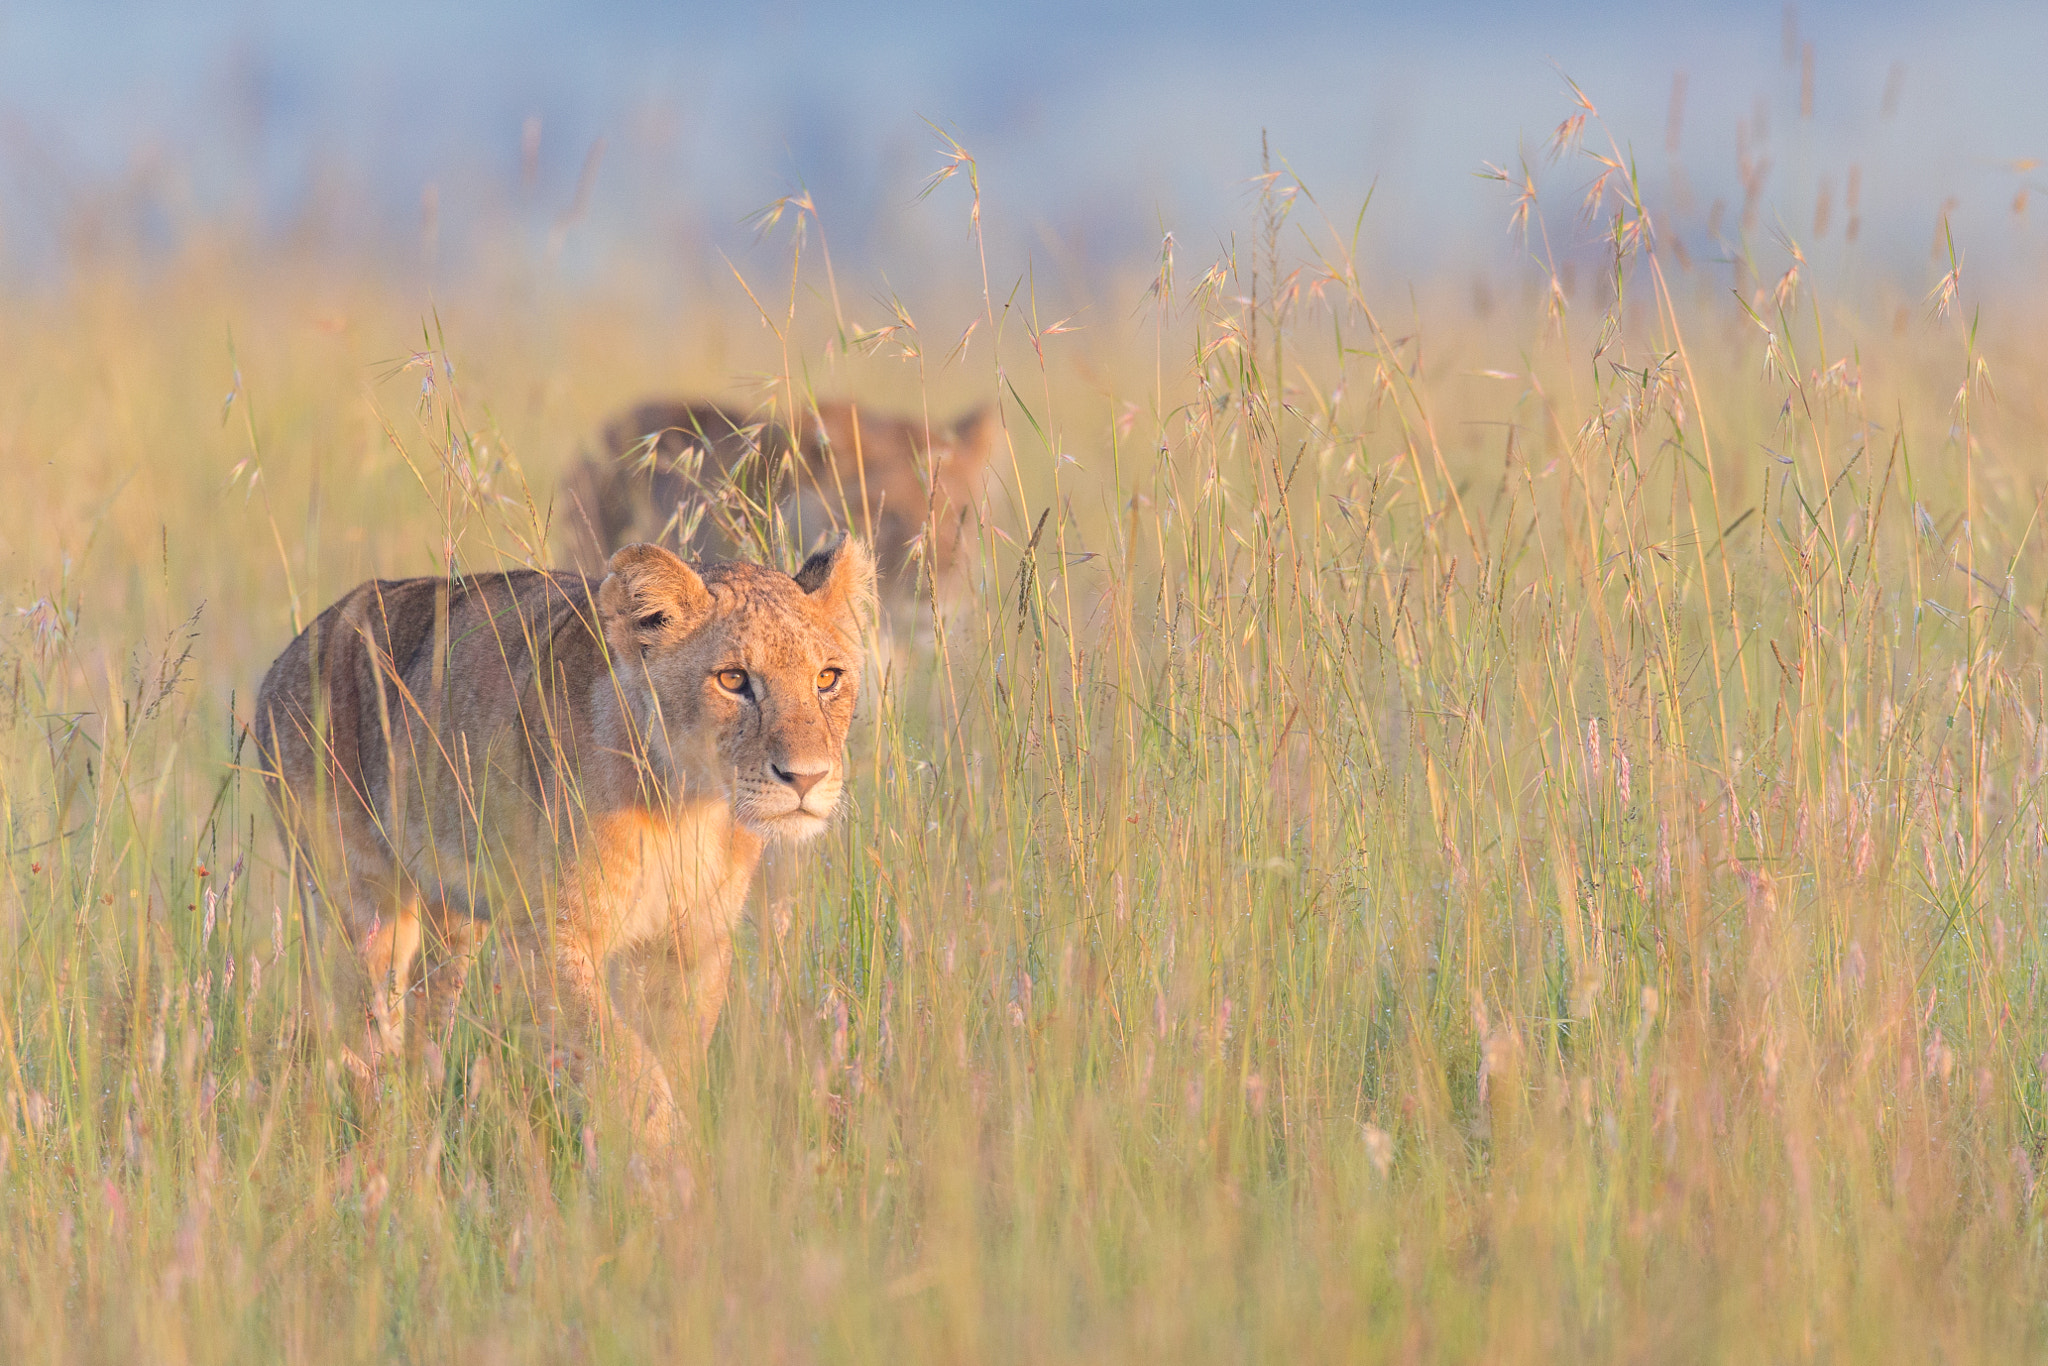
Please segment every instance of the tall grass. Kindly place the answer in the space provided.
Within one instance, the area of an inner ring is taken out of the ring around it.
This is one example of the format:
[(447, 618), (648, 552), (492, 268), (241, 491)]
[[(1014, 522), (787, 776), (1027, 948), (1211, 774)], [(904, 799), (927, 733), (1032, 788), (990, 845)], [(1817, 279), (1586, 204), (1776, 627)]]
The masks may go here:
[[(1076, 1359), (1991, 1359), (2043, 1346), (2043, 713), (2038, 326), (1978, 327), (1968, 276), (1830, 295), (1790, 241), (1745, 248), (1746, 279), (1679, 255), (1619, 173), (1598, 193), (1606, 286), (1572, 298), (1547, 258), (1487, 311), (1375, 281), (1353, 241), (1284, 175), (1265, 180), (1243, 240), (1211, 268), (1177, 248), (1074, 331), (996, 281), (933, 338), (898, 304), (867, 328), (806, 250), (712, 325), (725, 354), (678, 355), (677, 322), (623, 298), (419, 300), (274, 261), (91, 275), (0, 332), (7, 606), (0, 756), (0, 1349), (9, 1360)], [(361, 577), (546, 561), (551, 480), (608, 406), (644, 392), (725, 390), (736, 371), (762, 375), (785, 403), (830, 390), (937, 412), (998, 396), (1010, 448), (988, 497), (976, 594), (868, 695), (845, 818), (808, 852), (794, 909), (755, 927), (678, 1149), (633, 1163), (617, 1116), (561, 1094), (505, 1037), (484, 962), (444, 1063), (359, 1106), (306, 1022), (312, 920), (287, 884), (240, 730), (260, 671), (317, 608)]]

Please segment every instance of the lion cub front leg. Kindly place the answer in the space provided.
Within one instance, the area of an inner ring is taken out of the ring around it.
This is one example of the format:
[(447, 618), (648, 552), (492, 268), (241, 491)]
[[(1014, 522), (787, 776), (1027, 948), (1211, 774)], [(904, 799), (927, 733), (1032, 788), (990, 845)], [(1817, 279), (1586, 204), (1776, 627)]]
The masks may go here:
[[(418, 986), (419, 1008), (406, 1037), (409, 1059), (432, 1060), (446, 1047), (469, 971), (478, 949), (488, 931), (488, 926), (443, 904), (424, 918), (425, 932)], [(429, 1074), (438, 1084), (440, 1063), (429, 1061)]]
[(686, 999), (691, 1018), (691, 1065), (699, 1069), (703, 1066), (727, 995), (734, 950), (729, 937), (691, 966), (685, 977)]
[(374, 893), (353, 897), (344, 913), (344, 927), (350, 951), (341, 972), (347, 981), (334, 983), (338, 1003), (362, 1022), (363, 1032), (350, 1041), (351, 1028), (343, 1028), (340, 1059), (360, 1087), (371, 1088), (385, 1057), (400, 1051), (404, 1045), (407, 988), (421, 942), (421, 927), (416, 905), (410, 899), (381, 888)]
[(519, 976), (530, 999), (551, 1063), (560, 1062), (577, 1088), (590, 1096), (606, 1071), (616, 1076), (625, 1089), (635, 1135), (645, 1146), (664, 1147), (674, 1138), (679, 1122), (672, 1089), (657, 1057), (635, 1030), (614, 1009), (601, 963), (587, 947), (565, 937), (547, 945), (523, 941), (517, 947)]
[(621, 1013), (631, 1018), (642, 1037), (659, 1047), (672, 1038), (681, 1042), (682, 1064), (693, 1073), (701, 1069), (726, 998), (733, 955), (732, 941), (728, 938), (690, 957), (671, 939), (660, 939), (641, 945), (624, 957), (619, 1006)]
[(421, 922), (412, 907), (406, 907), (375, 924), (358, 944), (358, 954), (369, 983), (367, 1015), (368, 1033), (365, 1060), (373, 1070), (385, 1056), (400, 1051), (404, 1041), (407, 985), (421, 942)]

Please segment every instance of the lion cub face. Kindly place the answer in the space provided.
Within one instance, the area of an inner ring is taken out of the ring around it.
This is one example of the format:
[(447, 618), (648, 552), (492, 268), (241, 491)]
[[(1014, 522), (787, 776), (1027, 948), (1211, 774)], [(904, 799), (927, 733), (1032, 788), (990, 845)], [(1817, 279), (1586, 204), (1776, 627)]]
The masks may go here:
[(843, 788), (843, 746), (858, 697), (864, 658), (859, 636), (873, 600), (875, 569), (865, 545), (844, 536), (810, 557), (793, 577), (752, 563), (711, 564), (699, 572), (659, 546), (627, 545), (612, 557), (597, 600), (605, 636), (619, 664), (617, 675), (635, 695), (628, 698), (655, 779), (673, 796), (722, 795), (740, 825), (767, 839), (802, 840), (823, 831)]

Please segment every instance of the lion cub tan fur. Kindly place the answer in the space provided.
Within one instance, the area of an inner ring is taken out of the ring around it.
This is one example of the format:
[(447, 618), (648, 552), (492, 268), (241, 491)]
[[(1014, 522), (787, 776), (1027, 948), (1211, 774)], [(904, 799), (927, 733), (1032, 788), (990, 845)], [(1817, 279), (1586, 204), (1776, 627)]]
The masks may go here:
[[(861, 684), (863, 624), (873, 590), (873, 560), (861, 541), (845, 538), (811, 556), (794, 576), (744, 562), (692, 567), (659, 546), (631, 544), (609, 557), (603, 578), (532, 571), (363, 583), (326, 610), (275, 661), (259, 690), (254, 728), (272, 802), (300, 877), (334, 913), (354, 950), (351, 997), (369, 1026), (353, 1066), (364, 1073), (406, 1040), (408, 995), (419, 999), (411, 1037), (448, 1028), (470, 957), (487, 925), (497, 928), (512, 981), (528, 998), (550, 1056), (588, 1085), (601, 1048), (619, 1066), (642, 1137), (660, 1142), (675, 1123), (672, 1089), (654, 1050), (669, 1015), (681, 1015), (693, 1058), (707, 1043), (723, 1004), (735, 926), (765, 840), (803, 840), (823, 830), (842, 790), (844, 742)], [(626, 955), (642, 988), (613, 1000), (606, 965)]]
[(929, 585), (942, 606), (957, 593), (973, 553), (969, 524), (1000, 429), (994, 410), (982, 407), (940, 427), (842, 402), (820, 403), (793, 426), (709, 402), (654, 399), (621, 412), (603, 427), (598, 453), (582, 458), (565, 479), (559, 515), (566, 524), (572, 563), (592, 573), (617, 546), (634, 541), (658, 542), (693, 558), (737, 556), (747, 549), (735, 523), (775, 505), (801, 544), (827, 532), (851, 530), (867, 539), (874, 549), (887, 617), (898, 632), (913, 628), (920, 609), (920, 588)]

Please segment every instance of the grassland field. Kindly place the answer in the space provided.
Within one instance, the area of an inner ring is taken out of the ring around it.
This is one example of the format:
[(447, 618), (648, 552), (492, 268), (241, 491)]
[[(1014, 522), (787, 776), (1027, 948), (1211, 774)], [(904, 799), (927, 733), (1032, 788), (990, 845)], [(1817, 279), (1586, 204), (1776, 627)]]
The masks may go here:
[[(378, 274), (202, 238), (165, 260), (106, 257), (7, 305), (0, 364), (0, 1358), (10, 1361), (1991, 1361), (2048, 1348), (2048, 1019), (2042, 1001), (2048, 582), (2042, 296), (1938, 261), (1919, 279), (1763, 233), (1685, 257), (1621, 182), (1595, 216), (1607, 244), (1567, 292), (1533, 230), (1525, 268), (1476, 303), (1466, 280), (1383, 281), (1340, 220), (1277, 177), (1220, 256), (1140, 265), (1068, 323), (998, 273), (914, 317), (825, 272), (814, 242), (682, 318), (629, 287), (412, 289)], [(615, 1115), (563, 1092), (506, 1036), (482, 965), (440, 1069), (393, 1073), (370, 1105), (344, 1087), (307, 1003), (322, 929), (293, 890), (242, 739), (256, 682), (296, 628), (360, 578), (548, 563), (555, 478), (611, 409), (655, 392), (860, 399), (935, 419), (994, 400), (1005, 422), (970, 600), (867, 692), (845, 815), (802, 859), (792, 914), (749, 924), (737, 983), (675, 1152), (633, 1163)]]

